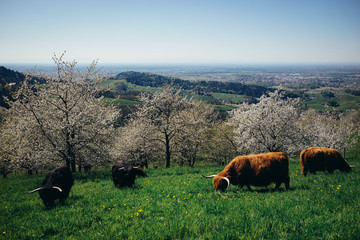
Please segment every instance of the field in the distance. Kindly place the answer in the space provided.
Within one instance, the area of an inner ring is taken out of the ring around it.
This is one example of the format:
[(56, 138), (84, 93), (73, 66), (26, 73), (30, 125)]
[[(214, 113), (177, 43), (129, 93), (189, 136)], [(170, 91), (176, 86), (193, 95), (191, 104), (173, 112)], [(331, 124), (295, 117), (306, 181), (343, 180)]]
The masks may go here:
[[(357, 239), (360, 235), (360, 197), (360, 168), (354, 168), (351, 173), (342, 173), (337, 170), (334, 174), (322, 173), (305, 177), (301, 176), (300, 162), (296, 159), (291, 161), (290, 168), (291, 188), (288, 192), (281, 185), (281, 191), (268, 191), (274, 188), (274, 183), (267, 188), (254, 188), (253, 192), (233, 186), (225, 193), (215, 192), (211, 180), (202, 178), (201, 174), (211, 174), (219, 172), (223, 167), (219, 166), (209, 167), (182, 168), (176, 167), (168, 169), (147, 170), (148, 177), (137, 179), (134, 188), (116, 189), (111, 180), (110, 169), (93, 171), (88, 173), (74, 173), (75, 184), (65, 205), (46, 210), (37, 194), (25, 194), (41, 184), (45, 174), (31, 176), (21, 175), (9, 175), (7, 179), (0, 179), (0, 239)], [(352, 160), (349, 164), (356, 164), (357, 160)]]

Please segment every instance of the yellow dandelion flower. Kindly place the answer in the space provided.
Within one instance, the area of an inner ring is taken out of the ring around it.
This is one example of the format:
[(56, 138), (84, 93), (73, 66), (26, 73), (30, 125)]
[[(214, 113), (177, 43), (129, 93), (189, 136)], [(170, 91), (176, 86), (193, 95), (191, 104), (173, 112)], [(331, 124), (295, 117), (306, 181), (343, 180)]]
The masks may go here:
[(137, 211), (142, 212), (144, 211), (141, 209)]
[(134, 214), (137, 216), (139, 216), (139, 213), (137, 212)]

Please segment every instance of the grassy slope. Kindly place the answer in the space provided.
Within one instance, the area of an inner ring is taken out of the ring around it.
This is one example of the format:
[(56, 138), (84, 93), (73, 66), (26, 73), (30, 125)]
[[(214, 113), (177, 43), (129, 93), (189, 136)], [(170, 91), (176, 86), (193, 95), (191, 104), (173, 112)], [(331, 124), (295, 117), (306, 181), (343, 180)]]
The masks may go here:
[[(290, 163), (291, 191), (269, 191), (265, 188), (257, 188), (252, 192), (233, 186), (225, 193), (215, 192), (210, 179), (203, 179), (200, 174), (211, 174), (219, 172), (223, 167), (173, 168), (169, 169), (147, 170), (149, 178), (138, 178), (133, 188), (117, 189), (112, 184), (110, 170), (75, 174), (76, 181), (66, 205), (46, 210), (37, 194), (26, 194), (27, 191), (39, 186), (44, 176), (11, 176), (7, 179), (0, 179), (0, 239), (175, 239), (347, 239), (356, 239), (360, 234), (359, 220), (360, 216), (360, 169), (356, 167), (352, 173), (346, 174), (337, 171), (333, 174), (321, 173), (304, 177), (300, 173), (300, 166), (297, 160)], [(275, 188), (273, 184), (269, 188)]]

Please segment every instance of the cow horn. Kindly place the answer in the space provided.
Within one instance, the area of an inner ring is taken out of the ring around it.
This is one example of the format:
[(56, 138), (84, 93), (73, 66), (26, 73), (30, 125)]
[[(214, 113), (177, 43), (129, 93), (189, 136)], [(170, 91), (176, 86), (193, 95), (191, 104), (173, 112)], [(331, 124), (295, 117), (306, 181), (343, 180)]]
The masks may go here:
[(356, 167), (356, 165), (348, 165), (352, 168)]
[(217, 175), (213, 175), (207, 176), (201, 175), (205, 178), (213, 178)]
[(126, 168), (124, 167), (120, 168), (117, 170), (122, 170)]
[(228, 183), (226, 189), (229, 188), (230, 182), (230, 180), (226, 177), (222, 177), (223, 180), (224, 178), (227, 182)]
[(139, 166), (135, 167), (132, 167), (136, 169), (140, 168), (140, 166)]
[(29, 192), (28, 193), (28, 194), (36, 192), (43, 189), (43, 187), (38, 187), (40, 188), (37, 188)]
[(56, 186), (52, 186), (52, 188), (59, 190), (61, 193), (62, 191), (62, 189), (61, 188)]

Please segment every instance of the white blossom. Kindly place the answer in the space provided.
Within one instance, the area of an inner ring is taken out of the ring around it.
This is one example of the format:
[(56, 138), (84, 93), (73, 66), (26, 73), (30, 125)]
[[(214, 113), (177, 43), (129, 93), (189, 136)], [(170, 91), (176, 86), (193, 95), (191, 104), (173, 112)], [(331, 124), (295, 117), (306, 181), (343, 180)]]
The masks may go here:
[(109, 161), (110, 146), (112, 126), (118, 113), (111, 107), (105, 107), (100, 98), (95, 97), (98, 92), (97, 84), (106, 78), (96, 71), (96, 61), (85, 71), (76, 70), (76, 61), (70, 63), (63, 60), (64, 53), (60, 58), (53, 57), (56, 66), (52, 74), (45, 74), (33, 72), (27, 74), (25, 81), (17, 93), (15, 102), (11, 104), (12, 118), (6, 119), (5, 123), (12, 127), (7, 130), (6, 137), (11, 137), (15, 146), (7, 144), (3, 146), (6, 152), (11, 152), (14, 157), (13, 162), (23, 168), (25, 164), (35, 167), (51, 164), (55, 165), (60, 160), (74, 171), (76, 164), (80, 167), (86, 165), (97, 165)]
[(200, 145), (202, 144), (203, 128), (206, 128), (207, 124), (212, 121), (214, 114), (213, 109), (202, 103), (193, 100), (181, 95), (181, 89), (176, 89), (171, 86), (164, 86), (161, 91), (153, 94), (147, 93), (141, 95), (140, 99), (142, 103), (131, 117), (130, 124), (124, 128), (121, 137), (129, 139), (128, 144), (124, 143), (128, 150), (133, 152), (136, 150), (150, 158), (165, 159), (166, 167), (170, 167), (171, 160), (181, 163), (185, 158), (192, 166), (199, 151)]
[(296, 124), (296, 121), (298, 117), (298, 107), (299, 99), (283, 99), (281, 93), (277, 90), (274, 92), (269, 92), (268, 95), (263, 95), (257, 104), (250, 104), (244, 103), (232, 112), (229, 123), (235, 128), (234, 133), (239, 152), (245, 154), (254, 153), (284, 151), (288, 153), (299, 151), (303, 137)]
[(357, 139), (358, 133), (358, 127), (352, 119), (352, 115), (347, 116), (342, 113), (337, 112), (333, 111), (327, 110), (323, 112), (318, 112), (312, 109), (310, 109), (302, 114), (299, 124), (306, 137), (308, 140), (308, 147), (315, 146), (332, 148), (336, 149), (351, 148)]

